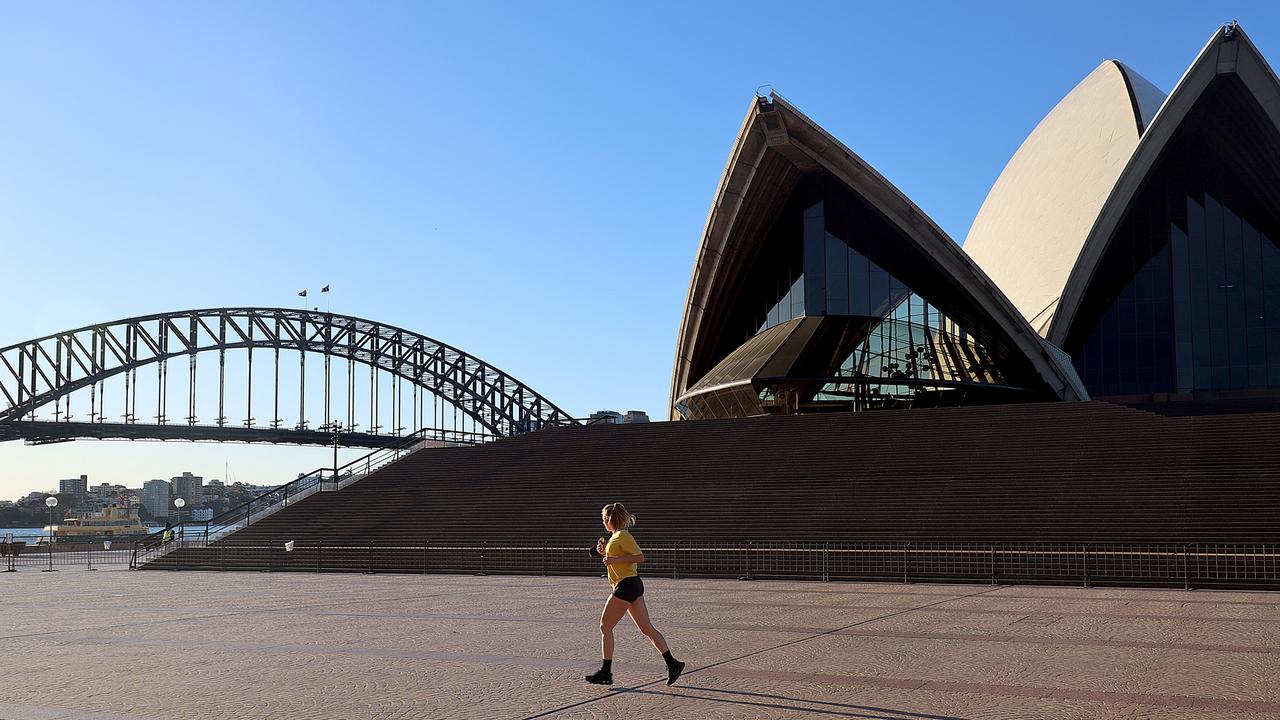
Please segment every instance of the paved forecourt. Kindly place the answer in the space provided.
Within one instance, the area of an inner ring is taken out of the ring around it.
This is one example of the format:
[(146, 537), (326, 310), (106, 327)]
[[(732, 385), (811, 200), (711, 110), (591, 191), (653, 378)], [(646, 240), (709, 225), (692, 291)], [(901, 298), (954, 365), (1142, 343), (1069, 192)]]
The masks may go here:
[(613, 688), (586, 685), (581, 677), (597, 667), (599, 611), (608, 589), (602, 578), (577, 578), (98, 571), (23, 572), (0, 575), (0, 718), (15, 720), (386, 718), (887, 718), (911, 720), (950, 718), (1181, 718), (1211, 720), (1280, 717), (1280, 594), (1233, 592), (1046, 587), (645, 580), (651, 616), (690, 669), (674, 689), (664, 685), (661, 660), (629, 621), (619, 626)]

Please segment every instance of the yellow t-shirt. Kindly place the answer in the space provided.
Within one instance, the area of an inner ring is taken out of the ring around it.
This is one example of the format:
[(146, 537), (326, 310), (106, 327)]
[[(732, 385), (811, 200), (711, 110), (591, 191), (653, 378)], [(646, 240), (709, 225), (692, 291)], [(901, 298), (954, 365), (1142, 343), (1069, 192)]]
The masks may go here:
[[(620, 530), (612, 534), (605, 547), (605, 557), (611, 557), (639, 555), (643, 553), (629, 531)], [(637, 567), (635, 563), (615, 563), (606, 566), (611, 585), (615, 587), (624, 578), (637, 576)]]

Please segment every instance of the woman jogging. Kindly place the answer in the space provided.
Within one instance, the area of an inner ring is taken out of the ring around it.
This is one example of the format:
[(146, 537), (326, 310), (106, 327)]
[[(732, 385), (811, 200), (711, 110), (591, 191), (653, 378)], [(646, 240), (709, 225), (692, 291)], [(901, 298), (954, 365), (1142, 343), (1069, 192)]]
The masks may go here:
[(611, 668), (614, 645), (613, 629), (624, 614), (629, 612), (636, 626), (662, 655), (667, 667), (667, 685), (672, 685), (684, 670), (686, 664), (673, 657), (662, 634), (651, 624), (643, 597), (644, 589), (635, 567), (646, 559), (628, 529), (637, 519), (627, 511), (622, 503), (612, 503), (602, 508), (602, 522), (611, 535), (609, 539), (600, 538), (592, 551), (593, 556), (599, 556), (606, 567), (613, 590), (604, 607), (600, 621), (602, 658), (602, 667), (595, 673), (585, 677), (586, 682), (611, 686), (613, 682)]

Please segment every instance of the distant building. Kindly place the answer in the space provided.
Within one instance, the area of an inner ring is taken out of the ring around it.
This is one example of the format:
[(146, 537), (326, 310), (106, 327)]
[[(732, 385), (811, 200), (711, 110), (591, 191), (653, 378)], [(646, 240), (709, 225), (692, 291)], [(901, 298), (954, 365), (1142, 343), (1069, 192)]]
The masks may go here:
[(41, 491), (34, 491), (21, 498), (18, 502), (19, 505), (43, 505), (47, 497), (54, 493)]
[(274, 490), (277, 486), (263, 486), (237, 482), (231, 487), (239, 493), (250, 497), (254, 497)]
[(111, 484), (107, 483), (102, 483), (88, 489), (89, 500), (95, 503), (109, 503), (114, 502), (123, 494), (128, 492), (128, 488), (122, 485)]
[(74, 496), (76, 504), (79, 504), (85, 501), (88, 490), (88, 479), (87, 475), (81, 475), (77, 478), (65, 479), (59, 481), (59, 494)]
[(622, 414), (616, 411), (608, 410), (600, 410), (591, 414), (589, 419), (592, 423), (619, 424), (623, 422), (623, 418)]
[(647, 423), (651, 421), (646, 412), (638, 410), (628, 410), (625, 415), (616, 411), (610, 410), (600, 410), (590, 415), (589, 420), (594, 424), (602, 423), (607, 424), (618, 424)]
[(212, 508), (206, 507), (200, 507), (192, 511), (191, 518), (194, 521), (206, 521), (211, 520), (214, 516), (214, 512)]
[(143, 505), (153, 517), (161, 518), (170, 515), (170, 505), (171, 487), (169, 482), (161, 479), (154, 479), (145, 483), (143, 487)]
[(185, 472), (180, 476), (171, 478), (170, 483), (173, 489), (173, 496), (183, 498), (188, 506), (194, 507), (201, 499), (203, 479), (201, 476), (195, 476), (189, 472)]

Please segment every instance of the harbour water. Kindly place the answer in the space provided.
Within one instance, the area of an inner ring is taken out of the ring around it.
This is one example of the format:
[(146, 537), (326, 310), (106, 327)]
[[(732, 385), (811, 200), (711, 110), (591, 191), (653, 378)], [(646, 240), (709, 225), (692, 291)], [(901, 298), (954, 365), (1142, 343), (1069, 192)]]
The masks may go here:
[(0, 540), (3, 540), (8, 534), (12, 534), (15, 541), (24, 541), (31, 542), (43, 535), (42, 528), (38, 527), (10, 528), (4, 528), (0, 527)]

